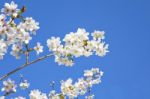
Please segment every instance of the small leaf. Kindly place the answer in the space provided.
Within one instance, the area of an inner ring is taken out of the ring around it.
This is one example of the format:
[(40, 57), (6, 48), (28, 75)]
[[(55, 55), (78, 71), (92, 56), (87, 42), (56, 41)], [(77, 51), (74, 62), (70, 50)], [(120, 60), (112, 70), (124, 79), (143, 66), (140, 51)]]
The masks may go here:
[(63, 94), (59, 94), (59, 98), (61, 99), (65, 99), (64, 95)]

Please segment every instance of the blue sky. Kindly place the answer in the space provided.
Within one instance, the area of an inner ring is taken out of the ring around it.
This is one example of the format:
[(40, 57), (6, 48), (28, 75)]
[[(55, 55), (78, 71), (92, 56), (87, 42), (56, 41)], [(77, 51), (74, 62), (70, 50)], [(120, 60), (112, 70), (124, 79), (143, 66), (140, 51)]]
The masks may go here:
[[(37, 33), (37, 36), (31, 41), (31, 45), (34, 45), (38, 41), (46, 45), (46, 41), (49, 37), (54, 36), (58, 36), (63, 38), (65, 34), (72, 31), (76, 31), (78, 27), (84, 28), (91, 32), (94, 30), (104, 30), (106, 33), (106, 42), (110, 44), (109, 48), (110, 52), (104, 58), (100, 58), (96, 56), (94, 56), (87, 58), (82, 57), (76, 60), (74, 67), (70, 68), (59, 66), (54, 62), (54, 58), (50, 58), (35, 64), (11, 76), (12, 79), (19, 81), (18, 75), (21, 73), (29, 80), (32, 85), (30, 89), (34, 89), (38, 88), (45, 92), (49, 92), (50, 88), (48, 83), (53, 80), (56, 81), (64, 80), (71, 77), (75, 80), (83, 75), (83, 69), (89, 69), (92, 67), (98, 67), (105, 72), (101, 85), (96, 85), (92, 91), (95, 95), (95, 99), (150, 99), (150, 81), (149, 77), (150, 73), (150, 51), (150, 33), (150, 10), (150, 1), (148, 0), (16, 0), (20, 7), (24, 5), (27, 7), (27, 12), (23, 16), (31, 16), (40, 23), (40, 29)], [(0, 76), (18, 66), (24, 62), (24, 57), (20, 60), (16, 60), (8, 54), (0, 64)], [(9, 2), (12, 0), (0, 0), (0, 9), (5, 2)], [(20, 94), (25, 95), (28, 93), (22, 91), (15, 94), (15, 96)], [(59, 84), (56, 87), (57, 90), (59, 88)], [(45, 50), (49, 50), (46, 47)], [(34, 59), (34, 56), (30, 57)], [(49, 52), (46, 51), (45, 54)]]

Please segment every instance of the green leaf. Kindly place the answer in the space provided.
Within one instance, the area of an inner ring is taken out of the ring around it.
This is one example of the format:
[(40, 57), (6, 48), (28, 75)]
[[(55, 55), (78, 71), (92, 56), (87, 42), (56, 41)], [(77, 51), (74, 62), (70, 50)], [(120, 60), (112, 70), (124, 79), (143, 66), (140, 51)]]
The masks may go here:
[(64, 95), (63, 94), (59, 94), (59, 98), (61, 99), (65, 99)]

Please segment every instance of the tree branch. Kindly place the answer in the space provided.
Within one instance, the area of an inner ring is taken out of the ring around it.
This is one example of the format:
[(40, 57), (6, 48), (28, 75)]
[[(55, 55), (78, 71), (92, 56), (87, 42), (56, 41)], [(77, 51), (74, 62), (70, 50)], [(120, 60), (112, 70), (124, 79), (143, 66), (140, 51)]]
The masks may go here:
[(54, 54), (50, 54), (43, 56), (35, 60), (22, 65), (11, 71), (0, 78), (0, 82), (1, 81), (11, 75), (20, 70), (21, 70), (26, 67), (37, 62), (45, 59), (52, 56)]

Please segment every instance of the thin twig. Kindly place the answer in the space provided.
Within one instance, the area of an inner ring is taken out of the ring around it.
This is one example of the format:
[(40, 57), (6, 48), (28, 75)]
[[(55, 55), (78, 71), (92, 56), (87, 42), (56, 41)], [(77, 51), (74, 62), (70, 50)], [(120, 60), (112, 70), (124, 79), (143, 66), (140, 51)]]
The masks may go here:
[(30, 63), (29, 62), (29, 52), (27, 50), (25, 54), (26, 54), (26, 64)]
[(11, 75), (20, 70), (21, 70), (26, 67), (39, 61), (47, 58), (53, 55), (54, 54), (49, 54), (44, 56), (43, 56), (37, 59), (26, 64), (24, 64), (11, 71), (0, 78), (0, 82), (1, 81)]
[(26, 57), (26, 64), (30, 63), (29, 62), (29, 48), (28, 44), (25, 45), (26, 51), (25, 53)]

